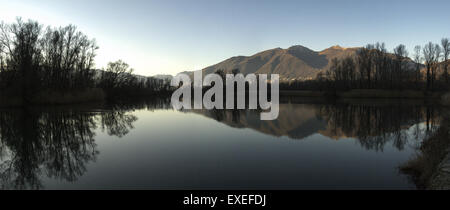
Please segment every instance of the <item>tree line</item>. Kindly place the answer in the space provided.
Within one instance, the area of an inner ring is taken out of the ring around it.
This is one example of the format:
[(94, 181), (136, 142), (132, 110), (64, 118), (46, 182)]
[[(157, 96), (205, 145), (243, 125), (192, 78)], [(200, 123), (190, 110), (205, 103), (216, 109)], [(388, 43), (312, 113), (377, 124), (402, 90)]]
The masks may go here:
[(15, 23), (8, 24), (1, 22), (0, 27), (0, 92), (22, 97), (26, 101), (30, 99), (32, 95), (44, 90), (50, 90), (64, 92), (68, 92), (76, 90), (87, 90), (93, 88), (101, 88), (111, 95), (118, 95), (114, 92), (121, 93), (128, 92), (137, 93), (154, 93), (170, 89), (166, 81), (162, 81), (155, 78), (147, 77), (138, 78), (132, 74), (132, 70), (124, 61), (111, 62), (104, 71), (94, 70), (96, 53), (99, 48), (96, 43), (95, 39), (91, 39), (72, 25), (57, 28), (51, 27), (45, 27), (33, 20), (23, 21), (19, 17)]
[(98, 80), (97, 86), (101, 88), (110, 96), (120, 97), (129, 96), (139, 96), (152, 94), (152, 95), (168, 93), (172, 91), (172, 87), (170, 85), (170, 81), (156, 78), (152, 77), (148, 77), (138, 76), (133, 75), (133, 69), (129, 67), (129, 65), (121, 60), (116, 61), (108, 63), (106, 70), (102, 70)]
[(367, 89), (408, 89), (432, 91), (441, 90), (447, 90), (449, 86), (449, 75), (448, 70), (450, 50), (450, 43), (447, 38), (443, 38), (440, 44), (435, 44), (430, 42), (423, 46), (415, 46), (412, 59), (408, 57), (409, 55), (405, 45), (401, 44), (394, 48), (393, 52), (389, 52), (386, 48), (384, 43), (370, 44), (357, 50), (355, 54), (340, 59), (336, 58), (332, 59), (328, 69), (318, 74), (316, 80), (310, 81), (299, 81), (281, 84), (280, 89), (294, 89), (317, 90), (329, 91), (336, 90)]

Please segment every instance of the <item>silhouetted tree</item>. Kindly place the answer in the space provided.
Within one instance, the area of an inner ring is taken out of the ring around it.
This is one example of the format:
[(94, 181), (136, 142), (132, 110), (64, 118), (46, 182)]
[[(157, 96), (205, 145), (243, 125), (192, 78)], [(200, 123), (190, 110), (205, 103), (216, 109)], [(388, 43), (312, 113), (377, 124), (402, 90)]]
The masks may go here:
[(416, 45), (414, 49), (415, 55), (414, 53), (415, 70), (415, 76), (416, 86), (421, 79), (421, 71), (420, 73), (421, 68), (421, 64), (423, 60), (421, 55), (422, 51), (422, 49), (420, 45)]
[(404, 71), (405, 60), (408, 55), (408, 53), (406, 49), (406, 46), (402, 44), (400, 44), (394, 49), (395, 61), (394, 59), (395, 65), (393, 74), (393, 78), (396, 78), (396, 83), (402, 83), (402, 80), (408, 79), (406, 74), (404, 73), (407, 71)]
[(108, 63), (106, 70), (102, 75), (102, 81), (104, 84), (106, 88), (114, 88), (123, 86), (130, 82), (131, 78), (132, 80), (132, 75), (133, 69), (129, 68), (129, 65), (121, 60), (117, 60), (119, 61)]
[(95, 72), (91, 71), (94, 67), (94, 59), (96, 55), (97, 46), (95, 40), (91, 40), (85, 35), (77, 30), (75, 26), (69, 24), (69, 26), (56, 29), (48, 27), (41, 40), (42, 60), (42, 73), (41, 77), (42, 82), (46, 88), (55, 89), (66, 89), (64, 90), (79, 89), (93, 87), (95, 83), (94, 80)]
[(448, 83), (448, 65), (447, 61), (449, 57), (450, 53), (450, 43), (448, 39), (449, 38), (444, 38), (441, 40), (441, 44), (443, 52), (443, 70), (444, 78), (447, 85)]
[(388, 62), (387, 55), (386, 56), (387, 52), (385, 45), (385, 43), (381, 43), (377, 42), (375, 46), (375, 50), (372, 50), (372, 55), (374, 62), (374, 79), (377, 86), (382, 86), (384, 81), (387, 80), (387, 73), (388, 65), (387, 60)]
[(439, 67), (439, 63), (441, 56), (442, 50), (438, 44), (436, 44), (435, 47), (435, 61), (433, 66), (432, 67), (432, 88), (436, 87), (435, 86), (435, 82), (437, 78), (437, 71)]
[(431, 42), (430, 42), (424, 46), (423, 50), (423, 54), (427, 70), (426, 74), (427, 82), (427, 90), (430, 90), (432, 87), (432, 70), (438, 58), (436, 58), (437, 51), (436, 46)]
[(7, 49), (8, 56), (6, 58), (6, 65), (14, 74), (13, 78), (8, 79), (14, 79), (14, 83), (16, 90), (23, 98), (27, 102), (38, 87), (39, 83), (36, 79), (38, 74), (41, 55), (39, 44), (42, 27), (41, 25), (34, 21), (23, 22), (19, 17), (15, 23), (10, 25), (2, 24), (1, 27), (0, 44), (2, 45), (1, 49)]
[[(371, 80), (372, 66), (371, 51), (373, 47), (371, 45), (367, 45), (367, 46), (358, 50), (357, 55), (358, 64), (359, 66), (360, 88), (364, 88), (365, 86), (365, 79), (367, 82), (368, 88), (372, 87), (371, 86)], [(366, 79), (367, 76), (367, 81)]]

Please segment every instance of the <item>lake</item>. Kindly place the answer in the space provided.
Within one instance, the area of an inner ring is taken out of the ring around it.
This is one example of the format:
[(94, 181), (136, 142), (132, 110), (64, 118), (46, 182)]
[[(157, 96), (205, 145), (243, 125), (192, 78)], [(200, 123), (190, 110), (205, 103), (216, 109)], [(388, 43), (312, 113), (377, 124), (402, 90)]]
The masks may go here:
[(393, 100), (359, 101), (332, 103), (299, 98), (282, 98), (279, 118), (274, 121), (259, 121), (260, 112), (256, 110), (204, 110), (180, 111), (172, 110), (169, 99), (165, 98), (123, 104), (82, 105), (71, 107), (4, 109), (0, 110), (0, 185), (2, 189), (140, 189), (163, 190), (237, 190), (263, 190), (354, 189), (417, 189), (411, 179), (399, 171), (399, 167), (414, 157), (421, 142), (438, 127), (441, 108), (418, 101)]

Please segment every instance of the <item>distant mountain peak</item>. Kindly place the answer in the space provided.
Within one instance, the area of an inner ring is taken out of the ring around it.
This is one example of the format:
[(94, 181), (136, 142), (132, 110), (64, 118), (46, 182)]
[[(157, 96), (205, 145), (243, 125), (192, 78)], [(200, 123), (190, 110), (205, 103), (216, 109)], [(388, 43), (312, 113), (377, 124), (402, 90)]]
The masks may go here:
[(332, 49), (347, 49), (343, 47), (342, 47), (339, 45), (335, 45), (330, 48)]
[(343, 47), (339, 45), (335, 45), (329, 48), (324, 50), (324, 51), (329, 50), (346, 50), (350, 48)]
[(293, 48), (291, 49), (301, 48), (299, 49), (304, 48), (308, 49), (308, 48), (302, 45), (294, 45), (289, 48), (289, 49)]
[(300, 45), (293, 45), (295, 46), (290, 46), (292, 47), (288, 48), (288, 51), (314, 51), (304, 46)]

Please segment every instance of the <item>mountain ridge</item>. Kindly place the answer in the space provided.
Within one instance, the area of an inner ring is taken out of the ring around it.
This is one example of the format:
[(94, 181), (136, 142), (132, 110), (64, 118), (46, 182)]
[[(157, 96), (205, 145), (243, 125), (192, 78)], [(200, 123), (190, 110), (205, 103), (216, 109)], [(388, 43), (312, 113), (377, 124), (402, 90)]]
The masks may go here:
[(321, 51), (315, 51), (301, 45), (295, 45), (286, 49), (279, 48), (275, 48), (263, 51), (250, 56), (234, 56), (216, 64), (202, 69), (204, 75), (213, 73), (220, 69), (224, 70), (226, 73), (230, 73), (234, 69), (238, 69), (245, 75), (252, 73), (257, 74), (279, 74), (281, 80), (310, 80), (315, 79), (318, 73), (328, 69), (332, 59), (335, 58), (342, 58), (350, 55), (354, 55), (359, 48), (346, 48), (336, 45)]
[[(232, 74), (233, 69), (239, 69), (239, 71), (245, 75), (250, 74), (279, 74), (281, 82), (300, 81), (306, 81), (316, 79), (319, 73), (323, 73), (329, 69), (334, 58), (343, 59), (349, 57), (356, 58), (358, 50), (362, 49), (362, 47), (343, 47), (339, 45), (335, 45), (320, 51), (315, 51), (301, 45), (295, 45), (285, 49), (281, 48), (275, 48), (263, 51), (250, 56), (237, 56), (231, 57), (214, 65), (209, 66), (201, 70), (204, 76), (208, 74), (214, 73), (218, 70), (222, 70), (228, 74)], [(406, 56), (406, 59), (411, 68), (415, 68), (416, 63)], [(193, 77), (193, 72), (185, 71), (184, 73)], [(390, 56), (396, 56), (391, 53), (386, 53)], [(425, 65), (421, 64), (421, 69), (423, 69)]]

